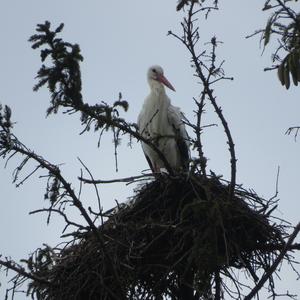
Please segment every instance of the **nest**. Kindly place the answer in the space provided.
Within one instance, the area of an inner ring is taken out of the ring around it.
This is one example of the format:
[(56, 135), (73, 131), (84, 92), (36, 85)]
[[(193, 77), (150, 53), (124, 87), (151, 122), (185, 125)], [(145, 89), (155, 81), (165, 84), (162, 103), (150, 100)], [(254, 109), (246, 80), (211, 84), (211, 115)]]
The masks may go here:
[(52, 283), (47, 285), (33, 281), (30, 286), (31, 291), (41, 299), (149, 299), (188, 299), (185, 293), (193, 293), (195, 299), (208, 299), (223, 276), (233, 280), (230, 270), (237, 269), (244, 269), (253, 280), (257, 280), (257, 271), (268, 269), (278, 254), (278, 245), (283, 245), (284, 228), (270, 222), (270, 213), (273, 207), (253, 193), (240, 189), (236, 190), (234, 197), (229, 197), (228, 184), (216, 177), (206, 178), (196, 175), (188, 177), (182, 175), (175, 178), (164, 176), (142, 186), (137, 192), (131, 204), (119, 209), (110, 215), (105, 223), (99, 227), (98, 236), (92, 232), (85, 233), (80, 242), (62, 249), (50, 266), (44, 264), (35, 270), (35, 275), (44, 277)]

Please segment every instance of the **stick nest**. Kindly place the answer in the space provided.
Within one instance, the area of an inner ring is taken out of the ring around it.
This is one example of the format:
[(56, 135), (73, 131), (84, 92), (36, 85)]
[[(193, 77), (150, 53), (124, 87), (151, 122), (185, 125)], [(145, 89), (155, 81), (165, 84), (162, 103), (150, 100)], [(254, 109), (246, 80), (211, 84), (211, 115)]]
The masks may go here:
[[(278, 254), (278, 246), (282, 245), (285, 234), (284, 226), (274, 224), (270, 220), (270, 214), (275, 205), (259, 198), (256, 194), (237, 188), (234, 197), (230, 198), (228, 184), (217, 177), (204, 178), (197, 175), (172, 177), (164, 176), (142, 186), (137, 192), (130, 205), (120, 207), (108, 217), (107, 221), (99, 228), (98, 236), (91, 231), (84, 234), (80, 241), (53, 254), (53, 250), (42, 249), (32, 271), (34, 275), (48, 280), (51, 284), (47, 285), (34, 281), (30, 283), (29, 290), (40, 299), (120, 299), (122, 293), (128, 299), (162, 299), (167, 296), (173, 299), (184, 299), (183, 294), (189, 287), (194, 290), (195, 299), (208, 299), (222, 278), (234, 281), (230, 270), (243, 269), (255, 282), (257, 272), (267, 270)], [(222, 280), (222, 290), (227, 288)], [(235, 286), (239, 294), (239, 282)]]

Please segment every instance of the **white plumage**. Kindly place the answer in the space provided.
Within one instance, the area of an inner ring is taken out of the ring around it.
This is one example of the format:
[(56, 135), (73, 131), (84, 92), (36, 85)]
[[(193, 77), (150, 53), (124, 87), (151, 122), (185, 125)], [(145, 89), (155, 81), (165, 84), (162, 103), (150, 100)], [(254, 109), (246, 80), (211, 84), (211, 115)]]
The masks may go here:
[[(188, 136), (183, 121), (184, 117), (179, 108), (172, 105), (170, 100), (165, 91), (165, 86), (166, 86), (175, 92), (174, 88), (164, 75), (163, 70), (160, 66), (153, 66), (148, 69), (147, 77), (150, 88), (150, 93), (145, 100), (141, 111), (138, 117), (138, 125), (140, 134), (144, 137), (148, 139), (157, 146), (168, 162), (171, 168), (176, 171), (188, 169), (189, 159), (190, 156)], [(142, 142), (142, 146), (144, 153), (152, 171), (155, 172), (160, 172), (161, 168), (165, 168), (164, 164), (155, 151), (148, 145)]]

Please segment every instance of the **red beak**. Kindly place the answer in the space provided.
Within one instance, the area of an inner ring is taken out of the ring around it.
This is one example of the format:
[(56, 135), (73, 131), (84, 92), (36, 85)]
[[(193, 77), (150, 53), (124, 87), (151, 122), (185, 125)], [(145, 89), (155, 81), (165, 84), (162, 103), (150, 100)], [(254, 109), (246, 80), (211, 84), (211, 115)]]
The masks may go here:
[(174, 91), (175, 91), (175, 89), (172, 85), (167, 79), (167, 78), (163, 76), (165, 75), (160, 74), (157, 75), (157, 80), (163, 84), (170, 89)]

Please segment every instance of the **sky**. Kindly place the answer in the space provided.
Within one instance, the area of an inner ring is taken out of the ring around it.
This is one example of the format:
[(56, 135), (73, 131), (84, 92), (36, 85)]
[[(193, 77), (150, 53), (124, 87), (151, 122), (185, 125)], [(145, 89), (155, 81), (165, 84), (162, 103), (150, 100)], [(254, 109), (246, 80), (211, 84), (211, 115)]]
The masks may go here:
[[(147, 67), (156, 64), (163, 66), (166, 76), (175, 88), (177, 92), (167, 91), (173, 104), (180, 107), (190, 120), (194, 120), (194, 107), (193, 98), (200, 94), (201, 88), (193, 76), (189, 54), (178, 41), (166, 34), (170, 30), (180, 33), (180, 23), (184, 14), (175, 10), (176, 0), (89, 1), (73, 1), (1, 0), (0, 23), (1, 42), (0, 53), (0, 102), (12, 107), (15, 133), (24, 144), (53, 163), (60, 164), (63, 173), (77, 191), (79, 187), (78, 177), (81, 167), (78, 157), (88, 166), (96, 179), (108, 179), (138, 175), (148, 167), (139, 144), (133, 143), (132, 148), (128, 147), (128, 139), (124, 136), (119, 152), (117, 173), (114, 166), (114, 152), (111, 133), (102, 137), (100, 149), (97, 145), (99, 134), (92, 131), (80, 136), (81, 129), (79, 115), (68, 116), (61, 113), (45, 118), (50, 95), (45, 88), (36, 93), (32, 91), (40, 61), (38, 51), (31, 49), (27, 40), (34, 32), (36, 24), (49, 20), (54, 27), (64, 22), (63, 39), (80, 45), (85, 61), (81, 64), (84, 101), (92, 105), (103, 101), (113, 103), (122, 91), (123, 99), (129, 101), (129, 112), (123, 115), (130, 123), (135, 121), (149, 90), (146, 79)], [(258, 37), (245, 40), (245, 36), (265, 26), (269, 13), (261, 11), (263, 1), (255, 0), (220, 1), (220, 10), (212, 13), (207, 21), (199, 20), (200, 48), (214, 35), (223, 42), (218, 48), (219, 60), (225, 60), (224, 68), (227, 76), (235, 77), (233, 81), (222, 81), (214, 87), (217, 99), (228, 122), (236, 145), (237, 165), (237, 182), (256, 191), (258, 195), (268, 199), (275, 194), (277, 169), (280, 165), (279, 194), (280, 201), (276, 215), (294, 224), (300, 221), (299, 176), (300, 162), (299, 158), (300, 142), (285, 134), (286, 128), (300, 124), (299, 113), (300, 109), (299, 88), (293, 86), (287, 91), (280, 84), (274, 72), (263, 72), (264, 67), (270, 66), (271, 47), (262, 54)], [(48, 206), (44, 199), (45, 181), (37, 176), (31, 178), (17, 189), (12, 182), (12, 173), (20, 160), (12, 159), (5, 168), (5, 161), (0, 161), (0, 237), (0, 254), (18, 260), (25, 257), (42, 244), (57, 245), (64, 225), (60, 217), (54, 217), (47, 226), (45, 214), (29, 215), (29, 211)], [(229, 156), (222, 126), (207, 128), (203, 134), (205, 156), (209, 159), (209, 168), (226, 179), (230, 178)], [(122, 203), (134, 194), (134, 185), (112, 184), (99, 186), (102, 206), (106, 209), (113, 207), (117, 201)], [(300, 293), (299, 282), (289, 268), (283, 266), (278, 287), (278, 292)], [(83, 205), (95, 207), (97, 202), (94, 191), (88, 186), (83, 186)], [(208, 104), (204, 122), (210, 124), (218, 122), (212, 109)], [(4, 296), (6, 278), (1, 274), (0, 299)], [(74, 210), (72, 217), (80, 222), (84, 222)], [(15, 299), (25, 299), (22, 294)]]

